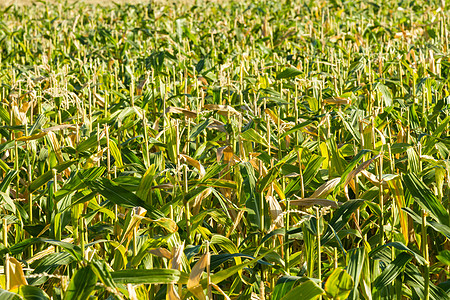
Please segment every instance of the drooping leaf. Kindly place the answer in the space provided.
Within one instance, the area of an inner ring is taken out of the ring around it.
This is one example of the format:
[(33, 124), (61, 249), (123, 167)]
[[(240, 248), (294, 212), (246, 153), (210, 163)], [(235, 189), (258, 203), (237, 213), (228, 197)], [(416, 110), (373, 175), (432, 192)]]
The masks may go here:
[(406, 174), (402, 177), (406, 188), (420, 205), (424, 209), (428, 210), (435, 219), (445, 225), (449, 226), (449, 216), (448, 212), (442, 204), (438, 200), (432, 191), (413, 173)]
[(140, 206), (145, 208), (148, 214), (151, 218), (156, 219), (166, 217), (160, 211), (149, 205), (137, 196), (110, 180), (106, 178), (99, 178), (95, 180), (88, 182), (88, 186), (105, 197), (108, 200), (120, 206), (131, 208)]

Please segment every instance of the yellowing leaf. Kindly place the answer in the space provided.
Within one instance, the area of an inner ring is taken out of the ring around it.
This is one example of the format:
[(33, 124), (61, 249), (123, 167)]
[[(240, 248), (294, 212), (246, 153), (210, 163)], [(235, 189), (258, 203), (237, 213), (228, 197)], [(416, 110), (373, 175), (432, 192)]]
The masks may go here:
[(402, 182), (401, 181), (399, 177), (398, 177), (393, 180), (391, 180), (387, 181), (389, 188), (392, 193), (395, 200), (395, 202), (397, 206), (397, 213), (399, 217), (400, 221), (400, 226), (401, 232), (407, 244), (409, 235), (408, 234), (408, 220), (406, 214), (402, 209), (405, 205), (405, 199)]
[(131, 213), (132, 213), (131, 221), (130, 221), (126, 230), (121, 239), (120, 244), (121, 244), (126, 240), (130, 241), (132, 235), (135, 228), (138, 228), (141, 221), (147, 211), (147, 210), (141, 207), (134, 207)]
[(172, 259), (170, 264), (171, 268), (171, 269), (180, 270), (181, 270), (182, 257), (184, 246), (184, 241), (182, 244), (177, 247), (172, 248)]
[(52, 149), (55, 153), (59, 163), (65, 162), (64, 161), (61, 151), (59, 142), (54, 132), (48, 132), (47, 135)]
[(199, 177), (202, 179), (205, 174), (206, 173), (204, 168), (202, 164), (197, 160), (194, 159), (189, 156), (184, 154), (180, 154), (180, 157), (186, 161), (189, 164), (195, 167), (199, 172)]
[(179, 300), (181, 299), (177, 291), (176, 290), (175, 286), (172, 282), (172, 284), (169, 284), (167, 289), (166, 300)]
[(197, 113), (193, 111), (186, 109), (175, 107), (169, 106), (171, 107), (167, 107), (165, 111), (166, 115), (168, 113), (181, 113), (185, 115), (187, 117), (191, 118), (195, 118), (197, 117)]
[(165, 218), (161, 218), (154, 221), (155, 222), (160, 226), (164, 228), (170, 232), (171, 233), (173, 233), (177, 231), (178, 229), (176, 222), (171, 219)]
[(330, 159), (329, 154), (326, 143), (325, 142), (321, 142), (319, 146), (321, 152), (321, 156), (325, 158), (322, 163), (322, 167), (323, 169), (327, 169), (328, 168), (329, 160)]
[(332, 179), (323, 184), (318, 188), (316, 190), (310, 197), (311, 198), (324, 198), (333, 191), (335, 187), (339, 184), (341, 178), (339, 177)]
[(325, 206), (329, 206), (333, 208), (335, 208), (339, 207), (339, 203), (336, 202), (331, 200), (326, 199), (310, 198), (298, 198), (298, 196), (296, 200), (291, 200), (290, 203), (292, 205), (309, 207), (315, 205)]
[(344, 98), (338, 97), (330, 97), (332, 98), (323, 99), (324, 103), (331, 104), (339, 105), (346, 104), (351, 104), (351, 99)]
[(272, 228), (273, 227), (278, 228), (283, 227), (283, 217), (281, 216), (282, 212), (282, 209), (279, 203), (275, 198), (275, 197), (267, 195), (266, 198), (267, 203), (268, 201), (270, 213), (272, 219), (273, 225), (272, 223), (271, 230)]
[(203, 292), (203, 288), (201, 284), (200, 283), (201, 276), (208, 263), (209, 259), (209, 253), (205, 253), (197, 262), (192, 269), (189, 278), (187, 285), (187, 287), (191, 293), (199, 299), (202, 300), (206, 299), (206, 298)]
[(41, 133), (34, 134), (30, 136), (23, 136), (21, 137), (16, 139), (16, 141), (29, 141), (38, 139), (46, 135), (48, 133), (44, 132), (39, 132)]
[(148, 252), (156, 256), (168, 259), (172, 259), (172, 253), (166, 249), (161, 247), (158, 248), (149, 250), (148, 251)]
[(10, 279), (10, 285), (11, 289), (23, 285), (27, 285), (27, 282), (24, 276), (23, 270), (20, 262), (15, 259), (14, 257), (10, 257), (9, 260), (9, 266), (8, 264)]
[(109, 146), (111, 154), (114, 157), (115, 163), (118, 168), (122, 168), (123, 166), (122, 157), (119, 149), (117, 145), (114, 140), (110, 140), (109, 142)]

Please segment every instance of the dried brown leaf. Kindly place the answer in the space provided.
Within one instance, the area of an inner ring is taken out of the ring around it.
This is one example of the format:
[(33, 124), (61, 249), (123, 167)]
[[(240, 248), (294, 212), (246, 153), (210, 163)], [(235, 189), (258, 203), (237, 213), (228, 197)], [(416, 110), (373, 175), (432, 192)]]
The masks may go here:
[(316, 190), (310, 197), (311, 198), (324, 198), (333, 191), (335, 187), (339, 184), (341, 178), (339, 177), (330, 180), (323, 184), (318, 188)]
[(324, 103), (331, 104), (340, 105), (347, 104), (351, 104), (351, 100), (346, 98), (336, 97), (330, 97), (332, 98), (323, 99)]
[(204, 108), (208, 110), (214, 110), (218, 112), (220, 114), (226, 116), (234, 114), (239, 115), (241, 114), (232, 107), (228, 105), (209, 104), (205, 104), (207, 105), (204, 105)]
[(290, 205), (302, 206), (309, 207), (314, 205), (327, 206), (334, 208), (335, 208), (339, 207), (340, 203), (330, 200), (326, 199), (310, 198), (302, 198), (296, 197), (299, 199), (290, 201)]
[(197, 117), (197, 113), (193, 111), (187, 109), (170, 106), (171, 107), (167, 107), (165, 111), (166, 115), (168, 113), (180, 113), (187, 117), (191, 118), (195, 118)]
[(168, 250), (164, 248), (160, 247), (159, 248), (148, 250), (148, 252), (156, 256), (168, 259), (172, 259), (173, 258), (172, 253)]

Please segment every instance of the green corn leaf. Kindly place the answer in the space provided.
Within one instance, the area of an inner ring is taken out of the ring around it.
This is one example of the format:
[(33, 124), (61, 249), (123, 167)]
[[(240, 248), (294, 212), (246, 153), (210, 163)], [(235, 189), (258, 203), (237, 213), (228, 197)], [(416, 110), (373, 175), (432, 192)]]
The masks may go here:
[(373, 284), (376, 289), (379, 290), (389, 285), (400, 275), (404, 268), (406, 264), (410, 262), (413, 257), (412, 255), (406, 252), (401, 252), (403, 253), (398, 254), (396, 258), (390, 263), (376, 279)]
[(270, 185), (277, 177), (280, 172), (281, 168), (284, 164), (283, 160), (270, 169), (268, 170), (267, 174), (263, 177), (257, 182), (256, 189), (258, 192), (262, 192), (266, 190)]
[(97, 281), (97, 277), (95, 273), (90, 265), (88, 265), (77, 270), (72, 277), (65, 295), (64, 300), (83, 300), (88, 299), (93, 292), (96, 286)]
[(268, 147), (268, 143), (265, 138), (254, 129), (252, 127), (244, 132), (241, 133), (241, 135), (242, 139), (256, 143), (258, 145), (263, 145), (264, 147)]
[(38, 287), (33, 286), (29, 285), (21, 285), (19, 289), (18, 294), (25, 300), (45, 300), (50, 299), (48, 295), (42, 290)]
[(178, 270), (170, 269), (137, 269), (123, 270), (112, 272), (111, 275), (115, 283), (129, 284), (163, 284), (176, 283), (180, 278), (180, 273)]
[(0, 299), (5, 300), (23, 300), (20, 295), (4, 290), (5, 289), (0, 289)]
[(285, 300), (294, 300), (298, 299), (307, 300), (313, 300), (317, 299), (322, 295), (324, 294), (324, 290), (321, 287), (311, 280), (307, 280), (298, 286), (293, 289), (282, 298), (280, 299)]
[(354, 284), (352, 277), (343, 269), (337, 267), (331, 274), (328, 278), (325, 284), (325, 291), (328, 296), (334, 299), (339, 300), (343, 300), (347, 298), (353, 288)]
[[(365, 203), (365, 200), (357, 199), (355, 200), (351, 200), (346, 202), (335, 211), (331, 220), (330, 219), (329, 225), (333, 227), (334, 231), (337, 233), (347, 224), (352, 214), (360, 207)], [(323, 245), (329, 241), (333, 238), (335, 234), (330, 228), (323, 235), (321, 241)]]
[[(36, 191), (40, 187), (45, 184), (53, 178), (53, 172), (54, 171), (50, 170), (41, 175), (31, 183), (29, 187), (29, 191), (32, 192)], [(54, 169), (56, 169), (57, 173), (59, 173), (65, 170), (71, 166), (75, 163), (75, 160), (69, 160), (71, 161), (64, 162), (56, 166)]]
[(349, 274), (352, 278), (354, 283), (354, 286), (352, 291), (349, 296), (349, 299), (356, 299), (358, 285), (359, 285), (361, 274), (363, 269), (365, 256), (366, 252), (364, 247), (360, 247), (360, 248), (353, 249), (350, 253), (349, 261), (348, 263), (347, 270)]
[(88, 182), (88, 186), (103, 196), (108, 200), (117, 205), (130, 208), (141, 206), (147, 210), (147, 214), (153, 219), (157, 219), (165, 217), (163, 213), (151, 206), (146, 203), (141, 199), (139, 197), (118, 185), (113, 181), (106, 178), (99, 178), (95, 180)]
[(5, 193), (9, 187), (9, 186), (16, 176), (17, 176), (18, 172), (17, 170), (9, 170), (4, 178), (0, 184), (0, 192), (1, 192)]
[(294, 77), (298, 75), (302, 74), (302, 72), (296, 68), (294, 67), (290, 67), (285, 69), (276, 76), (277, 79), (285, 79)]
[(402, 176), (403, 181), (406, 188), (423, 209), (425, 209), (431, 213), (430, 215), (436, 220), (445, 225), (449, 226), (449, 215), (447, 211), (443, 205), (438, 200), (432, 191), (413, 173), (409, 173)]
[(437, 255), (438, 260), (447, 265), (450, 265), (450, 251), (448, 250), (444, 250), (440, 252), (439, 255)]
[(393, 247), (399, 250), (407, 251), (409, 254), (413, 255), (416, 260), (421, 264), (425, 264), (425, 259), (419, 254), (418, 254), (400, 242), (391, 242), (384, 245), (381, 245), (374, 249), (369, 253), (369, 256), (372, 257), (384, 248), (387, 247)]
[(114, 157), (115, 163), (118, 168), (122, 168), (123, 166), (122, 157), (119, 149), (115, 141), (111, 139), (110, 139), (109, 143), (111, 154)]
[(286, 294), (292, 290), (294, 286), (302, 277), (294, 276), (284, 276), (280, 278), (279, 278), (275, 286), (274, 290), (272, 294), (272, 300), (279, 300), (283, 298)]
[(72, 255), (76, 259), (80, 261), (82, 260), (82, 253), (80, 248), (76, 245), (66, 242), (49, 239), (41, 238), (31, 238), (15, 244), (8, 249), (5, 248), (0, 251), (0, 255), (8, 252), (9, 249), (9, 254), (16, 255), (22, 253), (30, 246), (39, 243), (47, 243), (54, 246), (58, 246), (62, 248)]

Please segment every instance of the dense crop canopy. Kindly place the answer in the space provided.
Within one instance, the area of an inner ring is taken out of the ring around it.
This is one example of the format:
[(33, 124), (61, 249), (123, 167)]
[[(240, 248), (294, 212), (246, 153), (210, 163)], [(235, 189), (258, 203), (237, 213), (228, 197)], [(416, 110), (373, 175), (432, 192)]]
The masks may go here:
[(39, 2), (30, 6), (0, 6), (0, 183), (1, 247), (0, 299), (7, 299), (346, 299), (448, 299), (450, 256), (450, 103), (449, 4), (444, 1), (240, 1), (179, 1), (102, 6), (68, 2), (55, 4)]

